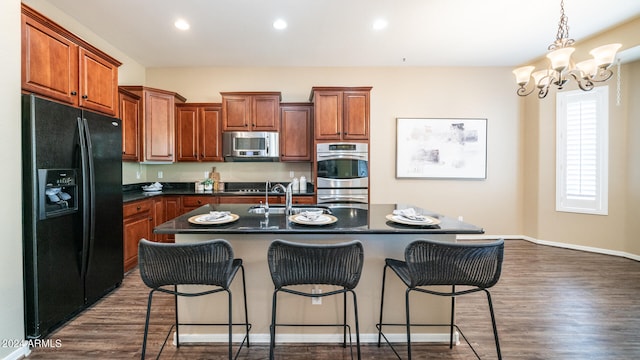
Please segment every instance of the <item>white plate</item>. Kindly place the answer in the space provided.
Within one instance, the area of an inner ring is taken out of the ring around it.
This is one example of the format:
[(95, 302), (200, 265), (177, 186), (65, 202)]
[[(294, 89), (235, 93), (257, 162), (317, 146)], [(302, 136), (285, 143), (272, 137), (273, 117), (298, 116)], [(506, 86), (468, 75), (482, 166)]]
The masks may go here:
[(229, 223), (237, 220), (240, 217), (237, 215), (232, 213), (228, 215), (214, 220), (207, 220), (211, 216), (208, 214), (203, 214), (190, 217), (187, 221), (193, 224), (204, 225), (215, 225)]
[(440, 220), (427, 216), (425, 216), (426, 220), (413, 220), (397, 215), (390, 214), (386, 215), (386, 219), (398, 223), (408, 225), (427, 226), (432, 225), (436, 225), (440, 223)]
[(309, 225), (324, 225), (331, 224), (337, 221), (337, 219), (335, 216), (326, 214), (319, 215), (318, 218), (312, 221), (306, 218), (303, 214), (293, 215), (289, 216), (289, 220), (293, 222), (298, 224)]

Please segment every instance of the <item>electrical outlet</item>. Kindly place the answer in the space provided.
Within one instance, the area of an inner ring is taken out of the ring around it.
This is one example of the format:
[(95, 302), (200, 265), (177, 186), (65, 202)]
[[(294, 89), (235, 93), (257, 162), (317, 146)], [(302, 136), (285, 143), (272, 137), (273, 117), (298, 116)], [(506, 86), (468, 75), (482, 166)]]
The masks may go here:
[[(312, 305), (321, 305), (322, 303), (322, 297), (312, 297)], [(322, 289), (320, 287), (316, 286), (312, 289), (312, 294), (320, 294), (322, 293)]]
[(294, 171), (290, 171), (289, 174), (289, 178), (292, 178), (290, 179), (294, 178), (295, 174), (294, 175)]
[(462, 219), (464, 219), (462, 215), (459, 215), (458, 217), (458, 221), (465, 221)]
[(141, 175), (140, 171), (137, 171), (136, 174), (136, 179), (140, 179), (141, 177)]
[(158, 171), (157, 176), (158, 179), (162, 179), (163, 177), (163, 171)]

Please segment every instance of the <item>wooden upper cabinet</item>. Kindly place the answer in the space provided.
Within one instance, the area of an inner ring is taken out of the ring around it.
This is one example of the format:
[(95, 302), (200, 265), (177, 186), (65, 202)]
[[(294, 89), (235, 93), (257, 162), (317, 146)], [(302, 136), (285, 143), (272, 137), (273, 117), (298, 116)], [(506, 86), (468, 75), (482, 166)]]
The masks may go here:
[(280, 144), (280, 161), (312, 161), (312, 104), (294, 103), (282, 103), (280, 109), (281, 109)]
[(223, 161), (222, 153), (221, 118), (221, 104), (178, 104), (176, 107), (176, 141), (177, 161)]
[(371, 87), (313, 87), (311, 94), (310, 99), (314, 104), (314, 132), (316, 140), (369, 140), (370, 108), (370, 93)]
[(222, 112), (220, 104), (202, 105), (199, 110), (199, 133), (200, 155), (199, 159), (202, 161), (224, 161), (222, 151)]
[(57, 101), (115, 116), (118, 108), (118, 91), (117, 87), (118, 69), (121, 63), (76, 36), (22, 3), (22, 67), (21, 74), (23, 91), (35, 93)]
[(175, 162), (175, 120), (176, 104), (183, 103), (186, 99), (177, 93), (164, 90), (140, 86), (122, 86), (121, 88), (140, 96), (142, 102), (141, 104), (142, 114), (139, 121), (142, 126), (142, 137), (141, 135), (143, 160), (145, 162)]
[(281, 96), (280, 92), (222, 92), (222, 131), (278, 131), (280, 122), (279, 115), (279, 107)]
[(70, 40), (25, 14), (23, 7), (22, 22), (22, 89), (73, 105), (77, 103), (78, 83), (78, 46)]
[(104, 113), (115, 115), (116, 113), (118, 98), (118, 89), (117, 85), (118, 79), (118, 67), (107, 61), (98, 55), (84, 48), (79, 48), (79, 103), (80, 107), (90, 109)]
[(193, 106), (186, 104), (181, 104), (176, 106), (176, 161), (198, 161), (198, 110), (197, 106)]
[(139, 96), (123, 89), (119, 89), (119, 117), (122, 122), (122, 161), (141, 161), (140, 142), (139, 140), (140, 136), (140, 108), (141, 100)]

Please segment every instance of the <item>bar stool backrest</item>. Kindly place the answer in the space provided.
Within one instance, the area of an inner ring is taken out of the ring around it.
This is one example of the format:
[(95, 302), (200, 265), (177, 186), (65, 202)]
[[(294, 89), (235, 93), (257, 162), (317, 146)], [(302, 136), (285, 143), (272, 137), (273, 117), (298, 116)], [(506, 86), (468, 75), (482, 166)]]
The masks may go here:
[(157, 243), (142, 239), (139, 244), (138, 258), (141, 278), (148, 287), (153, 288), (169, 285), (185, 285), (189, 284), (214, 285), (227, 289), (233, 278), (230, 274), (234, 257), (231, 245), (226, 240), (217, 239), (185, 244)]
[(279, 289), (285, 286), (311, 284), (340, 286), (349, 289), (354, 289), (359, 281), (363, 264), (364, 255), (362, 243), (357, 240), (336, 244), (309, 244), (295, 243), (282, 240), (274, 240), (270, 245), (268, 252), (268, 263), (275, 288)]
[(411, 281), (410, 287), (437, 285), (460, 285), (473, 286), (482, 289), (490, 288), (496, 284), (500, 277), (504, 253), (504, 240), (500, 239), (490, 243), (446, 243), (427, 240), (417, 240), (408, 245), (405, 250), (405, 258)]

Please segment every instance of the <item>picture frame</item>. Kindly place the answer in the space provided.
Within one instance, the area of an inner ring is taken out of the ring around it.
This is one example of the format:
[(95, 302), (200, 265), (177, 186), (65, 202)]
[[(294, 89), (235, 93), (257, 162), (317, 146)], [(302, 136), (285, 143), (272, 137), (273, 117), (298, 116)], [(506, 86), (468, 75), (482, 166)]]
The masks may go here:
[(487, 179), (487, 118), (397, 118), (396, 161), (396, 178), (455, 179)]

